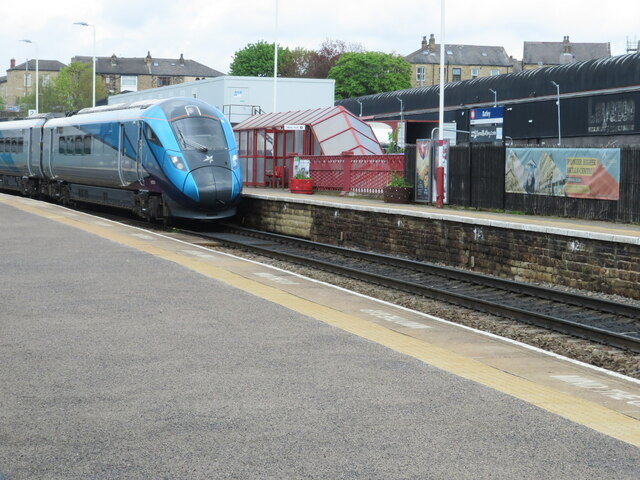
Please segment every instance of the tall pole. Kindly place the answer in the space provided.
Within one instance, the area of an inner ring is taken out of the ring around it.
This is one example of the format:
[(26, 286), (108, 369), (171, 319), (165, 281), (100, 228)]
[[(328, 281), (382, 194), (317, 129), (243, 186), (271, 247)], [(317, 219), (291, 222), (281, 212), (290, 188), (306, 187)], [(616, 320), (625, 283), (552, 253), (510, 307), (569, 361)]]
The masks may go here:
[(277, 112), (277, 77), (278, 55), (278, 16), (279, 2), (280, 1), (276, 0), (275, 17), (275, 31), (274, 54), (274, 71), (273, 94), (273, 112)]
[(33, 44), (36, 50), (36, 70), (35, 83), (36, 87), (35, 96), (35, 106), (36, 114), (40, 113), (39, 112), (39, 56), (37, 43), (27, 39), (19, 40), (26, 43)]
[(494, 107), (498, 106), (497, 105), (497, 91), (490, 88), (489, 90), (493, 93), (494, 97)]
[(560, 147), (561, 143), (561, 125), (560, 104), (560, 86), (555, 81), (551, 81), (552, 84), (556, 87), (557, 93), (557, 112), (558, 134), (558, 144)]
[(439, 101), (439, 140), (443, 141), (444, 121), (444, 75), (445, 45), (445, 0), (441, 0), (441, 30), (440, 34), (441, 38), (440, 51), (440, 86), (439, 90), (440, 92)]
[(93, 66), (92, 73), (93, 71), (92, 88), (92, 97), (93, 99), (92, 104), (94, 108), (96, 105), (96, 30), (95, 25), (84, 22), (74, 22), (74, 25), (86, 26), (89, 27), (89, 26), (93, 28)]

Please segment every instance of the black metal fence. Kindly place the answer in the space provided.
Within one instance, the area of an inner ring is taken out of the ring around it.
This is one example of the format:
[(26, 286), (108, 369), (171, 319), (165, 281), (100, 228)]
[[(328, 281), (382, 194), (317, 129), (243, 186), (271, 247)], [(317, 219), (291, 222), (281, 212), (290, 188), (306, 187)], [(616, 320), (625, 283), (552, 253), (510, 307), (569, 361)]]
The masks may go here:
[[(450, 205), (482, 209), (491, 209), (515, 211), (531, 214), (634, 223), (640, 222), (640, 147), (621, 147), (619, 197), (618, 201), (591, 199), (585, 199), (544, 195), (505, 193), (505, 159), (506, 149), (500, 145), (473, 145), (451, 146), (449, 160), (448, 196)], [(405, 150), (405, 177), (413, 183), (415, 177), (415, 146), (409, 145)]]

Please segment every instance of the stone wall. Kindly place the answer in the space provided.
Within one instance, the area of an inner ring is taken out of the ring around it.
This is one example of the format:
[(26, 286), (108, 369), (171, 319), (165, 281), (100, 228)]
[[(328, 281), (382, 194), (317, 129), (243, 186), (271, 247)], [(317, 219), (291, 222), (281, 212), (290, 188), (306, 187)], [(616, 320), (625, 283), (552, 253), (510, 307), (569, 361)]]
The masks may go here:
[(452, 266), (524, 282), (543, 282), (640, 299), (640, 245), (605, 241), (452, 221), (323, 206), (292, 202), (268, 200), (244, 197), (236, 221), (243, 226), (362, 250), (367, 250)]

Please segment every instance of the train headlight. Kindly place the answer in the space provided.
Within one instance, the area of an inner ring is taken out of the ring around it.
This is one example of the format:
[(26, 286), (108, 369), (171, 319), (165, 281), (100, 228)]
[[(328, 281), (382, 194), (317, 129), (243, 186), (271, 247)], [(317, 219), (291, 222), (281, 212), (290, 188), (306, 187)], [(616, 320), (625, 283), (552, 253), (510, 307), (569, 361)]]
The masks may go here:
[(233, 169), (239, 168), (238, 167), (238, 163), (239, 159), (237, 154), (234, 154), (232, 157), (232, 165)]
[(185, 166), (183, 162), (181, 157), (170, 155), (169, 156), (169, 157), (174, 166), (178, 169), (183, 171), (185, 170)]

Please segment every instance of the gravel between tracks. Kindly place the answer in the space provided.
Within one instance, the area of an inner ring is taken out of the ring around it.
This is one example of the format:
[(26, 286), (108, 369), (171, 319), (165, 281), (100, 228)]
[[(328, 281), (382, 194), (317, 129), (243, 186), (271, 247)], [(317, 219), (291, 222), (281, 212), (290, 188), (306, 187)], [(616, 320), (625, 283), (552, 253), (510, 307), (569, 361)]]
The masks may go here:
[[(217, 250), (264, 263), (382, 300), (457, 323), (508, 338), (596, 366), (635, 378), (640, 380), (640, 355), (567, 335), (520, 323), (493, 315), (483, 313), (391, 289), (382, 287), (342, 276), (258, 255), (241, 250), (222, 247), (213, 247)], [(599, 294), (589, 293), (595, 297)]]

